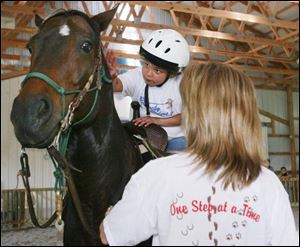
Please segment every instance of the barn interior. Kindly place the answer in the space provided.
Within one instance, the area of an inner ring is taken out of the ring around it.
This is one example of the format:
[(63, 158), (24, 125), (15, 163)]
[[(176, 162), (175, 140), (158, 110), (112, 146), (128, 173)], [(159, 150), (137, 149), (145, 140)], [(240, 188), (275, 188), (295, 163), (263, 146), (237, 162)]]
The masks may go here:
[[(140, 66), (139, 48), (143, 41), (152, 31), (165, 28), (174, 29), (183, 35), (188, 43), (191, 56), (191, 63), (202, 64), (210, 61), (228, 64), (245, 72), (254, 81), (265, 142), (265, 154), (275, 172), (279, 173), (281, 167), (285, 166), (291, 178), (286, 182), (291, 201), (297, 220), (299, 209), (299, 1), (1, 1), (1, 203), (1, 209), (11, 212), (7, 216), (7, 222), (1, 222), (7, 229), (27, 226), (29, 221), (27, 217), (23, 187), (18, 177), (20, 145), (15, 138), (9, 115), (14, 97), (18, 94), (21, 82), (30, 69), (31, 58), (27, 46), (28, 41), (37, 31), (34, 20), (35, 14), (45, 18), (58, 9), (77, 9), (91, 16), (112, 9), (115, 4), (119, 4), (118, 11), (108, 28), (100, 34), (105, 50), (109, 49), (114, 51), (117, 57), (117, 67), (119, 75)], [(48, 154), (42, 150), (28, 150), (32, 162), (32, 185), (36, 198), (36, 203), (42, 206), (40, 218), (47, 218), (48, 212), (55, 207), (54, 203), (48, 203), (48, 198), (53, 192), (54, 179), (52, 175), (53, 171)], [(129, 121), (133, 115), (130, 106), (131, 98), (122, 98), (120, 94), (115, 93), (115, 104), (121, 120)], [(12, 223), (12, 214), (23, 207), (18, 214), (18, 221)]]

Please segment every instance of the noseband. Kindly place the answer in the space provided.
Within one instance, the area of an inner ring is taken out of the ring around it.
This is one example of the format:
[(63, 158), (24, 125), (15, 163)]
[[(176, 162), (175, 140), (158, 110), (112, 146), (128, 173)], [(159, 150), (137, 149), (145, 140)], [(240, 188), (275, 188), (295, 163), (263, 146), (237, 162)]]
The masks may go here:
[[(81, 102), (86, 93), (88, 93), (96, 91), (95, 99), (94, 100), (94, 104), (97, 99), (98, 95), (98, 91), (100, 91), (102, 86), (103, 82), (112, 83), (112, 80), (105, 75), (105, 71), (103, 66), (101, 66), (100, 73), (100, 81), (97, 73), (96, 81), (97, 85), (90, 89), (91, 85), (94, 80), (95, 75), (99, 70), (98, 68), (101, 62), (100, 56), (103, 55), (103, 51), (100, 45), (98, 56), (93, 71), (85, 85), (82, 90), (66, 90), (55, 81), (46, 75), (40, 72), (32, 72), (28, 73), (24, 79), (21, 84), (21, 89), (29, 78), (37, 78), (41, 80), (47, 84), (57, 92), (61, 97), (62, 106), (61, 111), (61, 115), (63, 119), (65, 115), (65, 95), (78, 94), (77, 98), (78, 98), (79, 103)], [(94, 105), (91, 110), (83, 119), (73, 124), (76, 125), (86, 119), (90, 115), (93, 110)], [(69, 104), (69, 108), (73, 101), (74, 102), (76, 98)], [(79, 106), (79, 105), (75, 107), (77, 108)]]
[[(63, 118), (65, 115), (65, 95), (80, 94), (81, 90), (66, 90), (53, 80), (46, 75), (42, 73), (38, 72), (31, 72), (27, 74), (21, 85), (23, 86), (28, 79), (33, 78), (37, 78), (45, 82), (51, 87), (60, 95), (61, 95), (61, 100), (62, 104), (61, 115)], [(89, 78), (88, 82), (86, 84), (85, 88), (88, 88), (92, 82), (93, 78), (93, 73)], [(97, 86), (95, 87), (86, 91), (88, 92), (92, 92), (98, 89), (101, 89)]]

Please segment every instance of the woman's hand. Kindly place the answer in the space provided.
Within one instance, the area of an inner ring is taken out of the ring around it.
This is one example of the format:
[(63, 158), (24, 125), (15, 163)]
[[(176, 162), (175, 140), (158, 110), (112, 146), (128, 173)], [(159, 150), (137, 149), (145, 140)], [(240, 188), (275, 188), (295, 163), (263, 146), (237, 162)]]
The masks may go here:
[(144, 126), (146, 127), (152, 124), (156, 124), (159, 125), (160, 119), (158, 118), (147, 116), (143, 117), (142, 117), (134, 119), (133, 122), (134, 124), (140, 127), (140, 126)]
[(116, 67), (116, 60), (117, 58), (113, 50), (107, 50), (106, 56), (106, 60), (110, 71), (110, 73), (113, 79), (115, 79), (118, 75)]
[(103, 223), (102, 222), (99, 228), (99, 237), (103, 245), (108, 245), (108, 243), (105, 232), (104, 231)]

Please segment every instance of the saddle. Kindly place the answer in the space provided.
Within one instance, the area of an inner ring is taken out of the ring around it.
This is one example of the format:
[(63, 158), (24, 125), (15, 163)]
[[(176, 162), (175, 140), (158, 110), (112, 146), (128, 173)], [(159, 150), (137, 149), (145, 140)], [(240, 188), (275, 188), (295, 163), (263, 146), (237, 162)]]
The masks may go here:
[[(165, 151), (168, 141), (168, 137), (167, 133), (163, 128), (156, 124), (152, 124), (146, 127), (144, 126), (137, 126), (131, 121), (123, 124), (123, 126), (127, 132), (134, 140), (139, 146), (141, 144), (149, 151), (153, 158), (155, 158), (171, 155)], [(139, 111), (140, 105), (138, 102), (134, 101), (130, 104), (133, 109), (133, 116), (132, 120), (136, 119), (136, 118), (140, 117)]]

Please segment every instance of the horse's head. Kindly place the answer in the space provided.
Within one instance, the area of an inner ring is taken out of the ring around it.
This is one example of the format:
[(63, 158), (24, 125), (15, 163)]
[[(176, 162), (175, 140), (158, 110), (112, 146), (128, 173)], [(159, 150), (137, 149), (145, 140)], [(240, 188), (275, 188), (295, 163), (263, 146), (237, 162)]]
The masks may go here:
[[(31, 54), (31, 61), (30, 72), (23, 81), (19, 95), (15, 98), (11, 114), (11, 120), (14, 126), (15, 133), (17, 138), (23, 147), (28, 147), (43, 148), (51, 144), (59, 129), (61, 119), (67, 110), (69, 104), (84, 87), (88, 81), (95, 84), (96, 73), (99, 54), (100, 32), (106, 29), (116, 12), (116, 8), (99, 14), (90, 18), (83, 13), (75, 10), (67, 11), (61, 11), (52, 15), (44, 20), (40, 17), (36, 15), (35, 22), (38, 27), (38, 32), (30, 40), (27, 46)], [(88, 107), (79, 107), (76, 112), (76, 116), (85, 116), (88, 109), (83, 109), (91, 106), (94, 101), (90, 99), (88, 103), (82, 103)], [(86, 99), (93, 98), (87, 95)]]

